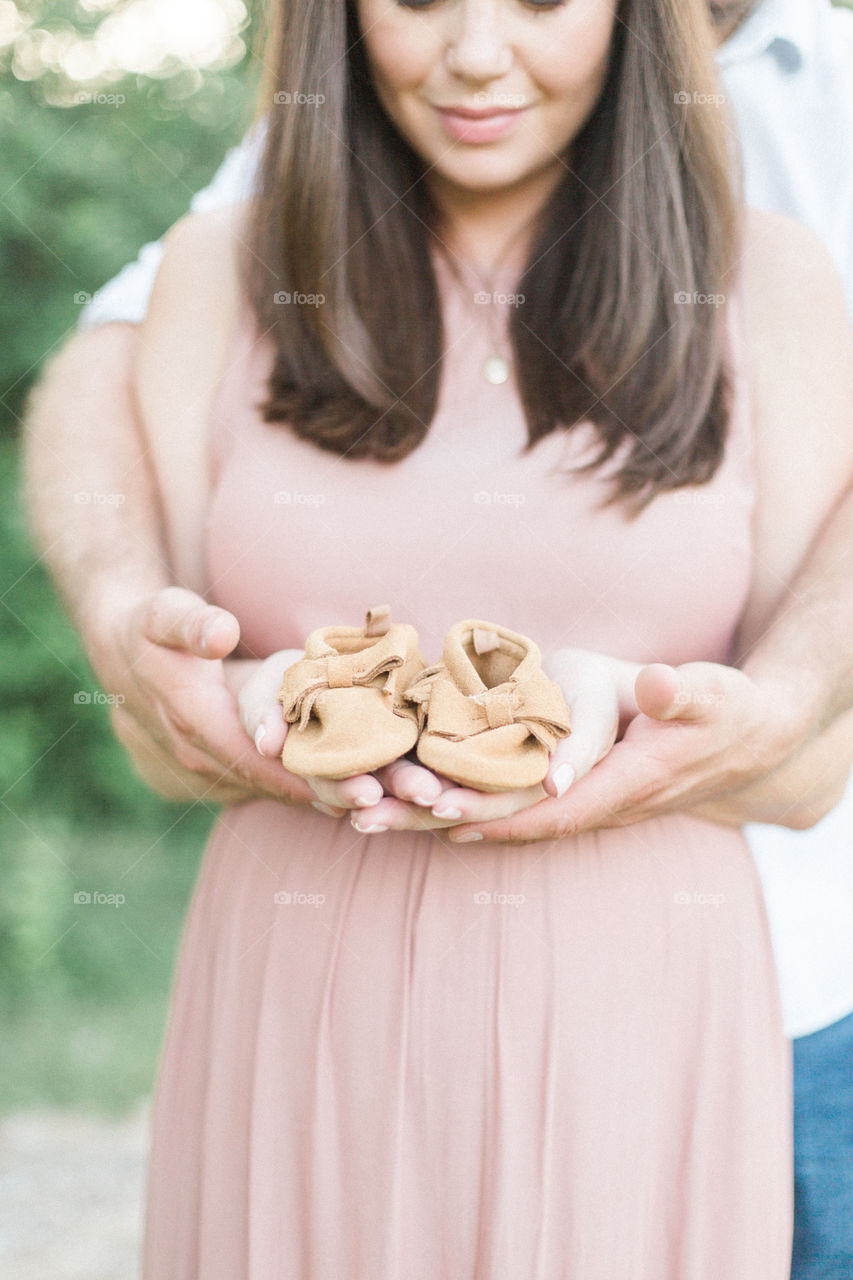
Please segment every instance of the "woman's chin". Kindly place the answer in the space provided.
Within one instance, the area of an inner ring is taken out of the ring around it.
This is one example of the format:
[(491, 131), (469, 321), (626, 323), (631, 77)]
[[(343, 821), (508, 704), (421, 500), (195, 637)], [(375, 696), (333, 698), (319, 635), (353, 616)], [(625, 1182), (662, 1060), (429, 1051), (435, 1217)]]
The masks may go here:
[(454, 164), (434, 162), (430, 170), (431, 176), (445, 186), (473, 194), (486, 194), (498, 192), (521, 186), (537, 176), (538, 170), (527, 164), (519, 165), (506, 156), (478, 154), (474, 148), (469, 148), (467, 156), (454, 157)]

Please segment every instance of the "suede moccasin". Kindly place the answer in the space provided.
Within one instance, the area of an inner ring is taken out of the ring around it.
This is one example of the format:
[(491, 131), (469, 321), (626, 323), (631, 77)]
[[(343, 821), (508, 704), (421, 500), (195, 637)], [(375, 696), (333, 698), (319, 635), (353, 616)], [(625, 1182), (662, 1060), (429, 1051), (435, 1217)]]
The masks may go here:
[(287, 771), (303, 777), (320, 777), (337, 780), (374, 771), (400, 757), (413, 747), (419, 734), (415, 706), (404, 701), (403, 692), (427, 664), (419, 650), (416, 628), (406, 624), (391, 625), (389, 607), (382, 606), (367, 613), (365, 628), (328, 626), (310, 633), (305, 644), (305, 657), (286, 670), (278, 694), (289, 729), (282, 753), (282, 762)]
[(550, 755), (559, 740), (570, 733), (569, 713), (560, 687), (543, 673), (538, 646), (525, 636), (487, 622), (468, 620), (455, 624), (446, 635), (442, 663), (425, 669), (406, 690), (406, 698), (418, 706), (420, 731), (416, 755), (426, 767), (465, 786), (488, 793), (532, 786), (542, 781), (547, 773)]

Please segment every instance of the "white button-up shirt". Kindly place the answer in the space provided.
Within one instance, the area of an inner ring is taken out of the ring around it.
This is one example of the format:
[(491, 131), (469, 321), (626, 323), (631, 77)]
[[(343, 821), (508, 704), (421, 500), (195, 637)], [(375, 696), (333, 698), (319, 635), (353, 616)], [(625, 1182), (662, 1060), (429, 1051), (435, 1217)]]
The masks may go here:
[[(747, 203), (785, 213), (807, 224), (829, 248), (843, 277), (853, 313), (853, 11), (833, 7), (829, 0), (764, 0), (718, 53), (723, 86), (741, 136)], [(763, 884), (779, 972), (786, 1026), (791, 1036), (810, 1033), (853, 1011), (853, 782), (843, 802), (819, 825), (806, 833), (755, 824), (745, 828)], [(139, 258), (97, 294), (80, 319), (84, 327), (115, 320), (138, 322), (143, 318), (162, 251), (160, 243), (145, 246)], [(192, 209), (197, 213), (250, 197), (261, 149), (259, 132), (229, 154), (210, 186), (193, 198)]]
[(719, 51), (718, 59), (725, 92), (736, 118), (743, 155), (746, 203), (784, 213), (808, 225), (829, 249), (844, 280), (850, 307), (853, 313), (853, 10), (833, 6), (828, 0), (765, 0)]

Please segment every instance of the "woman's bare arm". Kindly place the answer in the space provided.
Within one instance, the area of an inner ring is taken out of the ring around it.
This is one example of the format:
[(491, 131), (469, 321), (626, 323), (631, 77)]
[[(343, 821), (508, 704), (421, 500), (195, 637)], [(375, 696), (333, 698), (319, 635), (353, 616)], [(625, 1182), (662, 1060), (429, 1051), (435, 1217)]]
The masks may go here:
[(134, 391), (161, 509), (167, 553), (178, 583), (205, 596), (209, 586), (205, 567), (204, 532), (210, 496), (210, 435), (215, 403), (228, 346), (240, 306), (238, 255), (246, 206), (236, 206), (225, 210), (185, 218), (168, 232), (164, 257), (153, 289), (149, 309), (140, 331), (135, 364)]

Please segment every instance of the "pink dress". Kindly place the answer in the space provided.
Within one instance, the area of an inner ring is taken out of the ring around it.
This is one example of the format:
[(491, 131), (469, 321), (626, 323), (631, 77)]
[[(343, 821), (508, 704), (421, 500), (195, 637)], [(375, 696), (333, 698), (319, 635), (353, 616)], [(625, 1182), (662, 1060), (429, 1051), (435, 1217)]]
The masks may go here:
[[(155, 1097), (145, 1243), (144, 1280), (784, 1280), (789, 1268), (792, 1178), (789, 1063), (759, 882), (740, 832), (681, 815), (520, 848), (487, 843), (454, 847), (439, 833), (357, 834), (347, 821), (261, 799), (224, 809), (208, 844), (185, 925)], [(245, 655), (301, 646), (309, 630), (334, 622), (361, 625), (366, 607), (389, 601), (394, 619), (416, 624), (427, 660), (437, 661), (448, 626), (464, 617), (484, 617), (531, 635), (543, 649), (579, 645), (646, 662), (727, 661), (750, 581), (753, 493), (748, 392), (741, 374), (725, 464), (708, 487), (661, 496), (632, 524), (618, 510), (597, 511), (602, 479), (565, 473), (590, 445), (588, 430), (552, 436), (524, 456), (524, 420), (512, 381), (498, 388), (484, 382), (485, 327), (443, 271), (448, 345), (440, 410), (423, 446), (393, 467), (335, 457), (262, 420), (253, 410), (271, 354), (244, 323), (237, 332), (214, 419), (215, 488), (207, 531), (211, 595), (240, 618)], [(735, 356), (744, 348), (735, 305), (730, 320)]]

